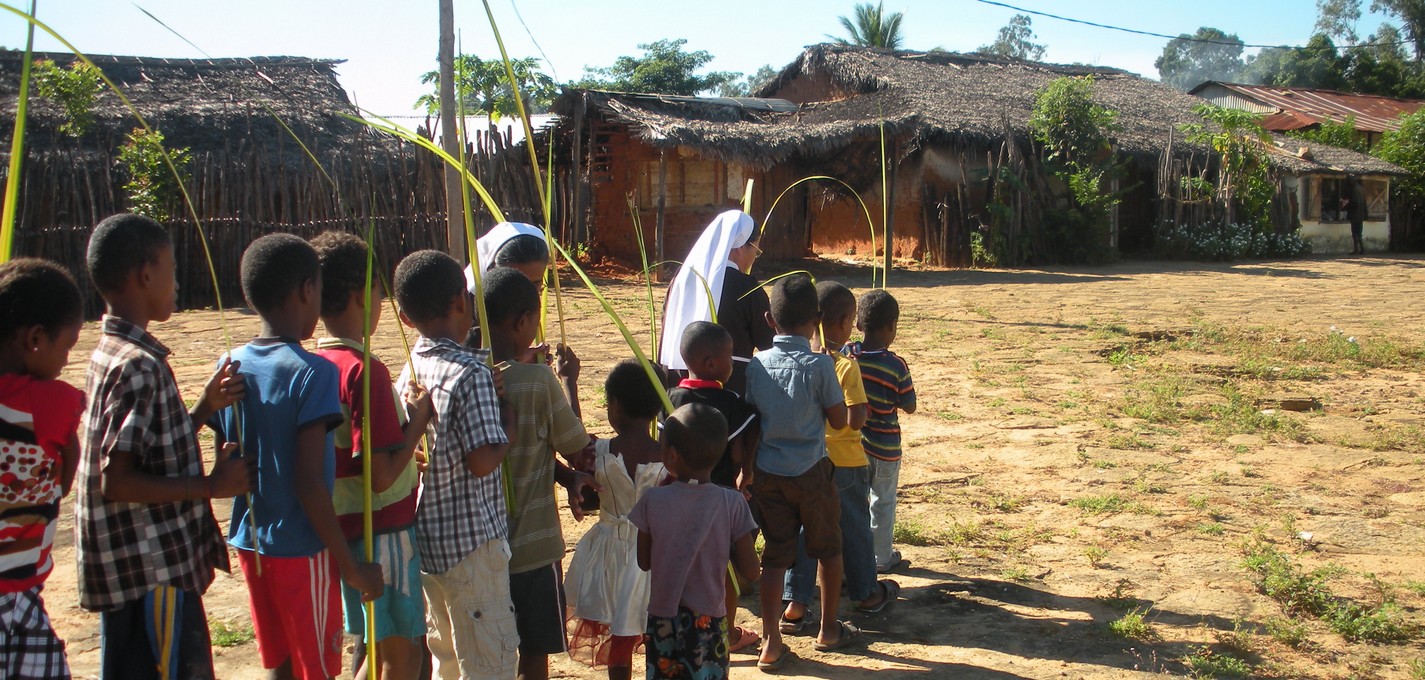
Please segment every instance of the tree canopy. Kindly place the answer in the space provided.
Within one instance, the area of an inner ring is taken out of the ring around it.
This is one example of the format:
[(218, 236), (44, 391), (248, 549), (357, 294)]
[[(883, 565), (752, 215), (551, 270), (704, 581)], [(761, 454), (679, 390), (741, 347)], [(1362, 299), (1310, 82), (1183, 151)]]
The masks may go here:
[[(462, 54), (456, 57), (454, 66), (457, 104), (467, 115), (487, 115), (496, 120), (502, 117), (518, 115), (518, 110), (503, 61), (497, 59), (485, 60), (473, 55)], [(532, 58), (511, 60), (511, 65), (527, 110), (532, 113), (545, 111), (558, 93), (557, 83), (539, 69), (539, 60)], [(421, 82), (432, 86), (432, 91), (419, 97), (414, 106), (432, 114), (439, 113), (439, 71), (429, 71), (422, 76)]]
[(1183, 90), (1188, 90), (1205, 81), (1213, 80), (1230, 82), (1236, 80), (1243, 67), (1243, 42), (1236, 34), (1228, 34), (1214, 27), (1201, 27), (1191, 35), (1183, 34), (1168, 43), (1155, 63), (1163, 82)]
[(755, 72), (740, 79), (728, 83), (718, 88), (718, 95), (726, 97), (744, 97), (749, 96), (759, 88), (773, 79), (778, 74), (778, 70), (769, 65), (764, 65)]
[(977, 48), (977, 52), (1032, 61), (1042, 60), (1047, 46), (1032, 41), (1037, 37), (1032, 28), (1032, 19), (1027, 15), (1015, 14), (1005, 26), (1001, 27), (994, 42)]
[(869, 2), (856, 4), (851, 17), (841, 16), (839, 20), (848, 37), (827, 36), (839, 44), (898, 49), (902, 44), (900, 29), (903, 18), (903, 12), (896, 12), (886, 15), (884, 11), (883, 2), (879, 2), (873, 7)]
[(742, 79), (742, 73), (714, 71), (700, 75), (696, 73), (714, 59), (712, 54), (704, 50), (685, 52), (686, 39), (663, 40), (637, 45), (645, 53), (641, 56), (619, 56), (610, 67), (586, 68), (583, 78), (570, 84), (574, 87), (632, 92), (685, 95), (692, 96), (700, 93), (718, 90)]

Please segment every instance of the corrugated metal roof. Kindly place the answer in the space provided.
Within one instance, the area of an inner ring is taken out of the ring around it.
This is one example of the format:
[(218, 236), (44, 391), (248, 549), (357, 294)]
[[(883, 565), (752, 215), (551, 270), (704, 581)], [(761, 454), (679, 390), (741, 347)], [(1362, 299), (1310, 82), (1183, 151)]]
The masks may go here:
[(1196, 95), (1213, 85), (1232, 91), (1240, 96), (1276, 109), (1276, 113), (1265, 117), (1264, 128), (1274, 131), (1288, 131), (1317, 124), (1325, 120), (1342, 122), (1349, 116), (1354, 116), (1356, 129), (1364, 131), (1381, 132), (1399, 129), (1398, 119), (1401, 115), (1413, 113), (1424, 105), (1425, 101), (1401, 99), (1320, 89), (1263, 86), (1209, 81), (1194, 88), (1190, 93)]

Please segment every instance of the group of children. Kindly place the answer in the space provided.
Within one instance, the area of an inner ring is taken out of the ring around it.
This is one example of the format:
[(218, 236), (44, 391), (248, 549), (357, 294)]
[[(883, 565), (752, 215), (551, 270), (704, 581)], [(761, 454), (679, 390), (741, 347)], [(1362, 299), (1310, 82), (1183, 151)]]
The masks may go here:
[[(368, 246), (353, 236), (328, 232), (309, 242), (284, 233), (260, 237), (241, 256), (241, 290), (261, 321), (260, 336), (220, 357), (199, 398), (187, 407), (168, 361), (170, 351), (147, 330), (176, 310), (175, 261), (167, 231), (149, 218), (118, 214), (95, 227), (86, 266), (107, 307), (83, 394), (58, 380), (82, 325), (82, 297), (69, 273), (48, 262), (23, 258), (0, 266), (0, 673), (7, 678), (68, 678), (64, 647), (50, 626), (41, 597), (61, 499), (77, 478), (76, 526), (80, 605), (101, 615), (101, 678), (212, 678), (213, 667), (203, 594), (234, 548), (246, 584), (261, 663), (277, 678), (333, 678), (340, 674), (343, 631), (360, 639), (352, 666), (362, 675), (369, 661), (383, 678), (546, 678), (552, 653), (607, 666), (610, 678), (631, 678), (633, 651), (643, 643), (649, 678), (726, 678), (729, 650), (754, 648), (759, 636), (734, 624), (738, 595), (759, 578), (764, 637), (758, 667), (773, 673), (791, 657), (781, 635), (801, 630), (819, 566), (822, 609), (816, 649), (840, 649), (859, 632), (837, 617), (842, 580), (861, 611), (879, 612), (899, 594), (896, 582), (876, 579), (902, 562), (890, 547), (899, 452), (898, 411), (914, 411), (914, 391), (905, 363), (889, 350), (898, 320), (896, 301), (882, 290), (856, 298), (843, 286), (792, 275), (774, 284), (767, 319), (778, 335), (748, 366), (746, 396), (722, 388), (732, 370), (732, 337), (714, 323), (693, 323), (679, 345), (690, 374), (669, 391), (671, 414), (654, 384), (665, 372), (630, 359), (615, 366), (604, 383), (612, 440), (593, 440), (578, 413), (578, 358), (556, 347), (552, 368), (539, 360), (540, 282), (549, 254), (519, 232), (492, 244), (477, 287), (452, 257), (436, 251), (417, 251), (398, 263), (392, 286), (401, 322), (419, 333), (397, 380), (364, 344), (381, 321), (382, 287), (367, 275)], [(577, 520), (589, 489), (599, 494), (599, 519), (578, 544), (566, 575), (556, 485), (564, 487)], [(234, 499), (226, 545), (212, 509), (213, 498)], [(206, 472), (196, 433), (205, 425), (215, 434), (214, 463)], [(472, 287), (483, 292), (486, 328), (475, 328)], [(363, 509), (370, 495), (372, 542), (364, 544)], [(753, 543), (759, 529), (765, 541), (760, 562)], [(319, 321), (327, 331), (308, 352)], [(865, 340), (847, 345), (854, 326)]]

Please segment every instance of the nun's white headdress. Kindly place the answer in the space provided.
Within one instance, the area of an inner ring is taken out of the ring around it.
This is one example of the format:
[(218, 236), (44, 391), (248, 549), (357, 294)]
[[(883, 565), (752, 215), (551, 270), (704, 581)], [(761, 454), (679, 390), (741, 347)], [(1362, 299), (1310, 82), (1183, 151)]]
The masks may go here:
[(687, 369), (680, 353), (681, 336), (686, 327), (696, 321), (711, 321), (720, 301), (725, 273), (730, 263), (728, 257), (733, 249), (743, 246), (752, 238), (756, 230), (755, 221), (743, 211), (731, 210), (720, 214), (706, 227), (685, 259), (670, 287), (664, 310), (664, 321), (659, 355), (661, 364), (674, 369)]
[[(476, 241), (477, 254), (482, 271), (487, 271), (495, 267), (495, 256), (506, 243), (517, 236), (524, 235), (536, 236), (543, 239), (545, 235), (543, 230), (538, 227), (523, 223), (501, 222), (493, 227)], [(467, 288), (471, 294), (475, 294), (475, 283), (472, 265), (467, 265), (465, 272)]]

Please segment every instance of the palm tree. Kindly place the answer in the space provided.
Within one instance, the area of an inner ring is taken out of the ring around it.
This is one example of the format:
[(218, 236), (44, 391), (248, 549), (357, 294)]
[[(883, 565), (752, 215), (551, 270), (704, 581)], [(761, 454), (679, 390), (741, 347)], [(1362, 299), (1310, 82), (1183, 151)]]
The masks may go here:
[(903, 16), (903, 12), (895, 12), (886, 17), (883, 8), (883, 2), (879, 2), (874, 7), (869, 3), (857, 4), (854, 9), (854, 20), (845, 16), (838, 17), (850, 39), (827, 35), (839, 44), (897, 49), (901, 46), (902, 38), (899, 31)]

